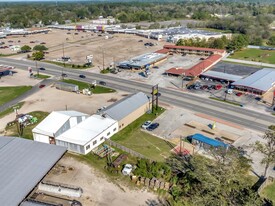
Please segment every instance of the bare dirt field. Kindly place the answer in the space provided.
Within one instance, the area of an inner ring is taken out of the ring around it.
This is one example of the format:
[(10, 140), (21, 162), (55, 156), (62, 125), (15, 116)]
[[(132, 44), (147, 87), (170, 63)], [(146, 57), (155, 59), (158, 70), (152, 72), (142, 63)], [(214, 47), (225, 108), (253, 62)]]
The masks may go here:
[[(105, 33), (100, 36), (94, 32), (72, 31), (52, 29), (48, 34), (41, 34), (27, 35), (26, 37), (20, 36), (12, 36), (2, 40), (7, 46), (12, 45), (17, 45), (21, 46), (26, 45), (33, 47), (45, 41), (45, 45), (48, 49), (49, 54), (46, 54), (45, 59), (53, 61), (53, 60), (60, 59), (63, 55), (63, 45), (64, 47), (64, 56), (69, 56), (73, 60), (69, 63), (76, 64), (82, 64), (86, 63), (86, 55), (94, 55), (93, 63), (96, 68), (103, 66), (103, 57), (105, 67), (109, 66), (113, 62), (128, 59), (148, 52), (152, 52), (161, 49), (166, 42), (159, 42), (156, 40), (148, 39), (130, 34), (121, 34), (107, 35), (112, 38), (106, 39)], [(0, 50), (0, 53), (6, 54), (15, 53), (8, 48)], [(147, 42), (151, 42), (158, 45), (146, 48), (143, 44)], [(25, 58), (27, 54), (19, 54), (21, 55), (11, 57), (14, 58)], [(138, 42), (139, 40), (143, 40), (143, 42)], [(8, 41), (13, 41), (13, 43), (9, 43)]]
[[(107, 178), (102, 174), (95, 170), (85, 163), (80, 162), (73, 158), (65, 155), (59, 162), (58, 165), (62, 165), (68, 168), (71, 167), (74, 169), (69, 170), (65, 173), (56, 174), (53, 169), (45, 178), (45, 180), (77, 186), (83, 188), (83, 194), (81, 198), (77, 199), (79, 201), (85, 206), (106, 206), (110, 205), (114, 206), (135, 205), (157, 205), (158, 200), (157, 195), (148, 192), (144, 190), (130, 190), (129, 188), (122, 185), (117, 186), (116, 184), (109, 182)], [(154, 202), (156, 204), (151, 204)]]

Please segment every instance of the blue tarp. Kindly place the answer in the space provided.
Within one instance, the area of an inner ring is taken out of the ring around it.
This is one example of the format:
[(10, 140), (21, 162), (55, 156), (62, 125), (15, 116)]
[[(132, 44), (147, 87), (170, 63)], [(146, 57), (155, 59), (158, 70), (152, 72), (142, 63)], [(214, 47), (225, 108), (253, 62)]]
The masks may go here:
[(212, 139), (201, 134), (194, 134), (192, 137), (192, 139), (196, 140), (203, 143), (207, 144), (214, 147), (219, 147), (219, 146), (223, 147), (227, 147), (227, 144), (224, 143), (220, 141), (213, 139)]

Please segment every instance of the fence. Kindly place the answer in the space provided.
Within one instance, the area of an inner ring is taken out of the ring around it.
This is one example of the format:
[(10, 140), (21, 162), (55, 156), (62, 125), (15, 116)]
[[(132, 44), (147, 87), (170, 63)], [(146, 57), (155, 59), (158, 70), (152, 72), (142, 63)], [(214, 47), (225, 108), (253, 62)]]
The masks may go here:
[(259, 193), (268, 185), (274, 182), (275, 182), (275, 179), (272, 177), (270, 176), (265, 179), (265, 180), (258, 189), (258, 193)]
[(113, 141), (109, 139), (105, 141), (107, 142), (106, 143), (110, 145), (111, 146), (113, 146), (126, 152), (132, 155), (133, 156), (141, 158), (151, 160), (149, 161), (154, 161), (150, 159), (139, 153), (128, 148)]

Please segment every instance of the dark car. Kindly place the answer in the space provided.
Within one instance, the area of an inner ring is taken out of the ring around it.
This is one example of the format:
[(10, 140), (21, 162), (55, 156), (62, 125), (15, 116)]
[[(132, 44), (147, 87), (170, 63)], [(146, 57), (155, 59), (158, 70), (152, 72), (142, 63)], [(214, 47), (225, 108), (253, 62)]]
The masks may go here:
[(105, 86), (106, 86), (106, 82), (103, 81), (99, 81), (99, 84)]
[(42, 42), (39, 44), (46, 44), (46, 42)]
[(43, 84), (38, 87), (40, 88), (44, 88), (46, 86)]
[(63, 73), (60, 75), (63, 77), (67, 77), (67, 74)]
[(149, 131), (152, 131), (157, 128), (159, 127), (159, 123), (152, 123), (149, 127), (145, 128)]
[(40, 70), (46, 70), (46, 69), (42, 67), (40, 68), (38, 69)]
[(81, 74), (81, 75), (78, 76), (81, 78), (86, 78), (86, 76)]

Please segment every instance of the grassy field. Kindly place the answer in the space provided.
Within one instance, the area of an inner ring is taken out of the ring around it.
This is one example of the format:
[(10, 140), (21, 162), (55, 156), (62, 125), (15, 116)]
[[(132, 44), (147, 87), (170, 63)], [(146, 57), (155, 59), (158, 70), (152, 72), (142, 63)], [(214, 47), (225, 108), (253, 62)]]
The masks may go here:
[[(93, 94), (109, 93), (112, 93), (116, 91), (117, 90), (111, 89), (106, 87), (96, 86), (96, 88), (92, 88), (91, 90)], [(79, 90), (82, 90), (89, 87), (89, 84), (87, 83), (74, 80), (68, 79), (63, 79), (65, 80), (61, 80), (64, 82), (74, 84), (79, 86)]]
[[(32, 133), (32, 129), (37, 125), (44, 119), (48, 116), (49, 113), (40, 111), (35, 111), (28, 114), (34, 116), (32, 117), (37, 117), (38, 120), (37, 123), (30, 125), (26, 126), (24, 129), (24, 131), (22, 137), (28, 139), (33, 139)], [(7, 127), (6, 126), (6, 130), (9, 136), (18, 136), (18, 133), (17, 126), (15, 123), (15, 125)]]
[(12, 100), (17, 97), (26, 92), (32, 88), (31, 86), (20, 86), (16, 87), (0, 87), (0, 106)]
[(229, 56), (229, 58), (239, 59), (253, 61), (266, 63), (275, 64), (275, 51), (271, 51), (256, 49), (243, 49), (243, 50), (236, 52), (232, 55)]
[[(78, 69), (87, 69), (92, 67), (90, 66), (79, 65), (75, 64), (77, 65), (73, 64), (65, 63), (65, 67), (67, 68)], [(62, 62), (58, 62), (46, 60), (42, 61), (45, 62), (53, 64), (64, 67), (64, 63)]]
[(19, 109), (23, 106), (24, 102), (21, 102), (17, 104), (12, 107), (11, 107), (7, 109), (2, 112), (0, 112), (0, 118), (1, 118), (13, 112), (14, 112), (13, 107), (17, 107)]
[(275, 203), (275, 182), (267, 186), (262, 190), (261, 195), (261, 196), (269, 199), (272, 200), (273, 203)]
[(47, 75), (39, 74), (40, 75), (35, 74), (34, 77), (40, 79), (46, 79), (51, 77)]
[[(154, 136), (148, 133), (141, 130), (141, 126), (145, 121), (150, 120), (152, 120), (151, 121), (157, 117), (155, 114), (145, 114), (129, 125), (124, 129), (113, 136), (110, 139), (133, 150), (140, 153), (149, 158), (158, 161), (164, 161), (166, 157), (170, 156), (171, 145), (172, 144), (160, 138)], [(163, 111), (164, 113), (164, 109), (159, 109), (157, 113), (158, 113), (159, 116)]]

